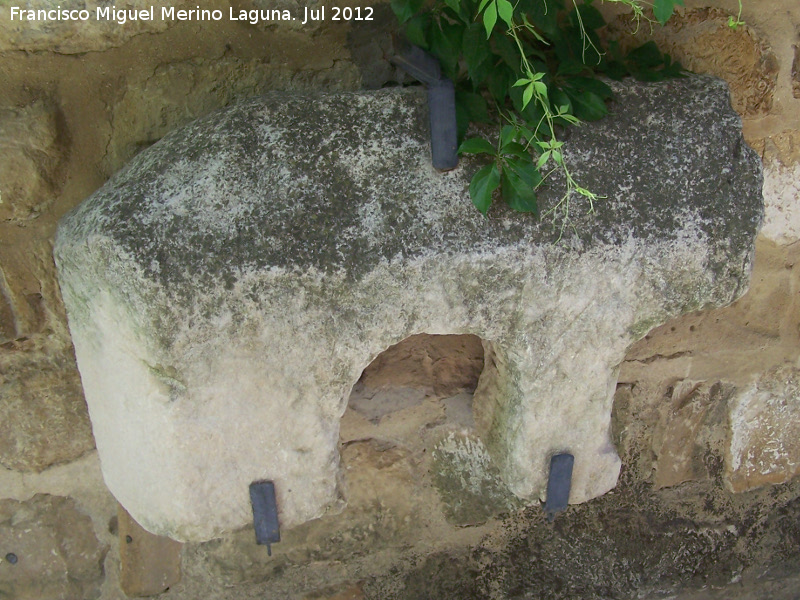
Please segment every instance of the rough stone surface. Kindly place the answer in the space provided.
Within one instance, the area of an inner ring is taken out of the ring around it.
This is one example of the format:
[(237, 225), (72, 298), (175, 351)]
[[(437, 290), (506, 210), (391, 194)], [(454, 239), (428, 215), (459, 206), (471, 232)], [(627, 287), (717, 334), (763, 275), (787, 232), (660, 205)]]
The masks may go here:
[(366, 600), (361, 585), (357, 584), (344, 584), (346, 585), (328, 588), (314, 592), (305, 596), (302, 600)]
[(55, 194), (57, 170), (62, 158), (61, 149), (62, 141), (59, 133), (58, 114), (54, 108), (41, 101), (22, 108), (0, 108), (0, 221), (23, 222), (36, 218), (53, 202)]
[(743, 491), (769, 484), (784, 483), (800, 473), (800, 369), (787, 365), (765, 373), (760, 379), (738, 393), (731, 399), (730, 410), (731, 442), (726, 458), (726, 481), (734, 491)]
[[(660, 85), (620, 84), (608, 119), (570, 132), (568, 158), (576, 179), (606, 198), (592, 216), (574, 201), (575, 236), (558, 242), (561, 226), (497, 209), (485, 220), (469, 204), (467, 189), (474, 162), (442, 175), (430, 168), (424, 96), (416, 90), (318, 96), (269, 95), (214, 114), (170, 135), (143, 153), (95, 195), (61, 221), (55, 252), (79, 364), (108, 487), (147, 530), (181, 539), (205, 539), (250, 522), (246, 485), (259, 478), (276, 480), (282, 525), (292, 527), (337, 507), (338, 427), (349, 393), (364, 367), (383, 349), (415, 333), (473, 333), (485, 341), (486, 364), (473, 403), (476, 428), (506, 484), (518, 497), (533, 500), (544, 494), (549, 455), (567, 450), (576, 456), (571, 502), (582, 502), (613, 488), (621, 465), (608, 435), (616, 370), (631, 342), (674, 314), (731, 302), (745, 291), (755, 233), (762, 217), (759, 158), (742, 142), (739, 118), (731, 111), (725, 83), (697, 76)], [(544, 210), (560, 198), (557, 182), (540, 196)]]
[(61, 303), (56, 280), (55, 266), (52, 259), (52, 242), (34, 242), (23, 248), (11, 248), (0, 246), (0, 315), (2, 315), (2, 330), (0, 334), (0, 344), (29, 337), (52, 325), (57, 318), (66, 337), (66, 326), (63, 308), (58, 312), (47, 305), (53, 303), (54, 296)]
[(366, 388), (380, 389), (388, 384), (391, 388), (402, 387), (421, 390), (425, 393), (446, 397), (454, 395), (463, 390), (474, 391), (483, 367), (483, 348), (479, 337), (467, 335), (441, 335), (433, 336), (421, 334), (410, 337), (387, 349), (375, 358), (364, 371), (359, 382)]
[(727, 400), (734, 391), (734, 387), (716, 382), (712, 384), (684, 380), (672, 387), (671, 402), (663, 406), (663, 416), (653, 435), (653, 450), (656, 456), (654, 483), (656, 489), (678, 485), (684, 482), (710, 478), (707, 461), (709, 449), (718, 450), (722, 445), (718, 438), (727, 438)]
[[(79, 511), (72, 499), (57, 496), (37, 495), (28, 501), (0, 500), (0, 597), (18, 600), (72, 600), (76, 598), (91, 600), (100, 597), (100, 586), (104, 577), (103, 560), (107, 550), (96, 538), (90, 518)], [(18, 561), (14, 565), (4, 559), (8, 553), (14, 554)]]
[(18, 333), (18, 327), (14, 312), (14, 307), (9, 299), (7, 291), (8, 287), (5, 275), (0, 267), (0, 343), (5, 343), (17, 337)]
[[(280, 23), (282, 25), (297, 30), (303, 29), (311, 33), (316, 33), (326, 25), (325, 21), (319, 20), (314, 21), (310, 20), (304, 25), (301, 24), (304, 19), (305, 9), (317, 10), (324, 5), (329, 17), (332, 4), (329, 0), (312, 0), (307, 3), (296, 0), (278, 0), (274, 2), (267, 0), (238, 0), (238, 9), (247, 11), (255, 9), (266, 10), (287, 10), (297, 20)], [(277, 27), (274, 22), (263, 21), (256, 24), (255, 27), (266, 29)], [(356, 3), (351, 6), (356, 6), (360, 3)]]
[(169, 538), (154, 535), (141, 528), (120, 505), (118, 509), (118, 526), (120, 561), (120, 586), (127, 596), (151, 596), (161, 594), (181, 579), (181, 544)]
[(450, 432), (435, 447), (432, 454), (434, 483), (442, 499), (443, 509), (448, 521), (460, 526), (467, 526), (482, 523), (500, 513), (506, 513), (520, 507), (521, 503), (507, 488), (483, 443), (473, 435), (461, 432)]
[[(16, 19), (11, 21), (8, 6), (4, 3), (0, 25), (0, 51), (21, 50), (28, 52), (47, 51), (70, 54), (105, 50), (120, 45), (132, 37), (144, 33), (164, 32), (174, 21), (162, 20), (159, 13), (161, 5), (155, 5), (155, 20), (129, 20), (122, 26), (118, 20), (96, 19), (96, 8), (109, 7), (107, 3), (96, 0), (63, 0), (57, 3), (20, 3), (12, 5), (22, 8), (42, 9), (85, 10), (90, 11), (90, 20), (79, 20), (38, 19), (33, 21)], [(152, 3), (147, 0), (132, 0), (124, 4), (124, 9), (134, 10), (149, 9)], [(179, 0), (169, 5), (179, 9), (190, 4)]]
[[(94, 447), (94, 441), (78, 373), (71, 353), (54, 353), (42, 361), (42, 354), (21, 349), (12, 355), (5, 355), (0, 363), (4, 368), (0, 373), (0, 464), (7, 468), (25, 472), (38, 472), (52, 465), (76, 459)], [(18, 344), (8, 343), (24, 348), (25, 342)]]
[(794, 47), (794, 57), (791, 74), (792, 74), (792, 94), (794, 98), (800, 98), (800, 45)]

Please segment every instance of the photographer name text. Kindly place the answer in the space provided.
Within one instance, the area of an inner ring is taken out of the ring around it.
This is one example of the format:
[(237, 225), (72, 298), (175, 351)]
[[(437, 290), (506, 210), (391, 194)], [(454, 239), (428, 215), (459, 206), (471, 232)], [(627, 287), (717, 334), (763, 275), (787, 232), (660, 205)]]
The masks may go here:
[(10, 21), (27, 21), (31, 22), (52, 21), (86, 21), (91, 20), (113, 22), (122, 25), (134, 21), (153, 21), (159, 18), (163, 21), (221, 21), (227, 16), (227, 20), (246, 22), (254, 25), (261, 22), (292, 21), (301, 20), (301, 25), (316, 21), (373, 21), (373, 11), (372, 7), (327, 7), (323, 6), (316, 8), (305, 7), (302, 15), (295, 15), (287, 9), (264, 9), (238, 10), (230, 7), (226, 16), (222, 10), (194, 9), (180, 9), (164, 6), (141, 9), (118, 9), (114, 6), (98, 7), (92, 11), (87, 9), (63, 9), (59, 6), (51, 9), (32, 9), (10, 6)]

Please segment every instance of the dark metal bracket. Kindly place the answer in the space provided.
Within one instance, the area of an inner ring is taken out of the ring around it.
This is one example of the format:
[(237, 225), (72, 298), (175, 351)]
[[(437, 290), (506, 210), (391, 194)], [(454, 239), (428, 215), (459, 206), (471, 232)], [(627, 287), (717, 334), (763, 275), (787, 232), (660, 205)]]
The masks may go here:
[(570, 494), (572, 474), (574, 462), (574, 456), (567, 453), (553, 455), (550, 462), (550, 469), (548, 481), (546, 501), (544, 509), (548, 521), (552, 523), (556, 514), (563, 511), (567, 508)]
[(268, 555), (271, 556), (271, 544), (280, 542), (280, 531), (274, 485), (272, 481), (261, 481), (251, 483), (249, 487), (250, 498), (253, 512), (254, 527), (257, 544), (267, 546)]
[(437, 170), (446, 171), (454, 168), (458, 165), (457, 144), (457, 129), (455, 95), (455, 89), (452, 80), (442, 77), (440, 66), (435, 58), (417, 46), (404, 44), (398, 54), (390, 60), (413, 77), (428, 86), (428, 101), (430, 117), (431, 145), (432, 164)]

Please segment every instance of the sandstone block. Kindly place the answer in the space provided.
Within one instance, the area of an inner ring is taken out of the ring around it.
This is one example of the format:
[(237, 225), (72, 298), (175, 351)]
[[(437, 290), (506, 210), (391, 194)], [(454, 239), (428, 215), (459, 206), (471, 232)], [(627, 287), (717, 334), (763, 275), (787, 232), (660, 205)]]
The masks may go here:
[[(126, 20), (122, 25), (119, 19), (107, 18), (105, 13), (98, 18), (97, 8), (106, 9), (113, 6), (98, 0), (62, 0), (57, 3), (13, 4), (22, 9), (66, 10), (73, 11), (88, 10), (90, 18), (86, 20), (47, 18), (30, 20), (26, 18), (10, 20), (10, 10), (5, 6), (3, 17), (0, 21), (0, 51), (20, 50), (29, 52), (50, 51), (66, 54), (105, 50), (120, 45), (132, 37), (144, 33), (156, 33), (166, 30), (174, 21), (161, 19), (160, 11), (161, 5), (154, 5), (154, 20)], [(120, 9), (136, 10), (149, 9), (152, 3), (145, 0), (134, 0), (118, 5)], [(188, 3), (179, 1), (169, 5), (177, 8), (189, 8)]]
[(767, 114), (772, 108), (779, 68), (777, 57), (767, 42), (753, 29), (746, 25), (734, 29), (728, 26), (729, 13), (719, 8), (707, 7), (688, 9), (673, 16), (665, 26), (652, 28), (638, 26), (627, 17), (620, 18), (608, 26), (612, 35), (621, 36), (623, 45), (631, 46), (640, 44), (649, 39), (654, 40), (660, 48), (693, 72), (717, 76), (727, 81), (731, 87), (731, 98), (734, 109), (743, 116), (755, 116)]
[(39, 102), (19, 109), (0, 109), (0, 221), (22, 222), (35, 218), (45, 210), (54, 199), (54, 187), (58, 166), (62, 157), (57, 121), (57, 111), (44, 103)]
[(126, 595), (140, 597), (158, 595), (179, 581), (181, 577), (181, 544), (169, 538), (154, 535), (141, 528), (122, 507), (118, 506), (118, 526), (120, 557), (120, 586)]
[[(312, 96), (271, 94), (213, 114), (171, 134), (147, 150), (60, 223), (54, 253), (107, 486), (132, 516), (149, 531), (181, 540), (204, 540), (251, 521), (247, 484), (260, 479), (275, 480), (282, 526), (289, 527), (318, 517), (339, 506), (337, 430), (351, 390), (365, 368), (382, 350), (414, 334), (473, 334), (484, 340), (485, 364), (472, 405), (477, 431), (507, 488), (519, 498), (534, 502), (545, 493), (550, 455), (567, 450), (576, 457), (570, 502), (582, 502), (614, 488), (621, 464), (609, 437), (611, 405), (618, 366), (631, 342), (678, 313), (729, 303), (746, 290), (755, 233), (762, 218), (760, 162), (744, 142), (723, 81), (695, 76), (658, 85), (615, 83), (618, 98), (607, 119), (569, 132), (567, 159), (577, 180), (604, 197), (592, 215), (574, 199), (572, 234), (563, 239), (560, 224), (496, 208), (487, 220), (472, 207), (466, 190), (477, 163), (466, 161), (452, 173), (440, 174), (431, 167), (424, 93), (414, 89)], [(540, 195), (544, 210), (554, 205), (564, 192), (557, 181)]]
[[(104, 578), (103, 562), (107, 549), (95, 536), (90, 518), (79, 511), (71, 499), (57, 496), (38, 495), (27, 501), (0, 500), (0, 597), (18, 600), (71, 600), (77, 598), (92, 600), (100, 597), (100, 587)], [(14, 556), (14, 563), (5, 558), (10, 554)]]
[(662, 418), (654, 434), (653, 449), (657, 457), (653, 484), (656, 489), (673, 486), (689, 481), (704, 479), (710, 476), (706, 461), (710, 451), (721, 454), (727, 435), (727, 399), (735, 392), (733, 386), (721, 383), (696, 382), (685, 380), (676, 384), (672, 389), (671, 402), (664, 406)]
[[(355, 68), (349, 74), (347, 64), (326, 65), (325, 69), (308, 66), (305, 72), (297, 73), (298, 65), (279, 65), (257, 60), (225, 59), (212, 61), (194, 60), (160, 66), (145, 80), (131, 81), (113, 110), (113, 131), (105, 164), (111, 173), (117, 171), (138, 152), (157, 141), (168, 132), (210, 112), (240, 100), (262, 94), (271, 89), (312, 89), (322, 87), (337, 89), (357, 86)], [(324, 85), (321, 79), (337, 79)]]
[(40, 352), (18, 351), (0, 356), (0, 423), (0, 464), (7, 468), (25, 472), (39, 472), (54, 464), (72, 461), (94, 448), (94, 441), (80, 380), (72, 354), (64, 352), (45, 356)]

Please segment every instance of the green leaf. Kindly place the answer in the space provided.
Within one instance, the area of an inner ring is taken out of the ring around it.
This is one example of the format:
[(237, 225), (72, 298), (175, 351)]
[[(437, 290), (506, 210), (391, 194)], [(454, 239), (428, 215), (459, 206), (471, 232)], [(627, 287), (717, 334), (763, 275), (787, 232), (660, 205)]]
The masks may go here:
[(580, 119), (587, 121), (592, 121), (600, 119), (607, 114), (608, 109), (601, 97), (591, 92), (579, 92), (569, 88), (564, 89), (572, 102), (574, 114)]
[[(674, 62), (670, 62), (666, 67), (661, 70), (665, 77), (680, 78), (686, 77), (687, 73), (680, 62), (679, 60)], [(666, 58), (669, 59), (669, 55), (666, 55)]]
[(492, 201), (492, 195), (500, 183), (500, 175), (498, 167), (495, 162), (480, 169), (472, 178), (469, 188), (470, 195), (473, 203), (485, 217)]
[(503, 155), (510, 155), (518, 157), (518, 158), (530, 160), (530, 155), (523, 145), (517, 142), (510, 142), (503, 147)]
[(489, 122), (488, 104), (482, 95), (475, 93), (471, 93), (458, 90), (456, 93), (456, 104), (464, 107), (471, 122)]
[(496, 102), (502, 106), (509, 94), (513, 82), (516, 78), (505, 65), (500, 65), (490, 70), (487, 83), (488, 88)]
[(507, 168), (512, 170), (522, 181), (532, 189), (536, 188), (542, 181), (543, 179), (537, 168), (533, 163), (529, 154), (522, 159), (515, 158), (507, 160), (506, 164)]
[(585, 71), (587, 67), (582, 62), (571, 59), (561, 61), (556, 71), (557, 75), (575, 75)]
[[(525, 89), (523, 93), (523, 111), (533, 97), (534, 89), (534, 84), (532, 81)], [(534, 83), (539, 83), (538, 81)], [(545, 84), (540, 84), (543, 85)]]
[(664, 64), (664, 56), (659, 49), (655, 42), (650, 41), (629, 52), (625, 59), (637, 67), (650, 68), (654, 68)]
[(535, 134), (528, 127), (520, 127), (520, 132), (526, 141), (531, 144), (535, 142)]
[(519, 12), (528, 16), (532, 24), (538, 28), (545, 34), (551, 38), (559, 32), (557, 17), (558, 13), (564, 6), (562, 0), (520, 0), (518, 7)]
[(574, 24), (578, 26), (578, 13), (580, 16), (580, 20), (586, 30), (596, 30), (601, 28), (606, 25), (606, 23), (600, 12), (595, 8), (586, 4), (579, 6), (577, 6), (571, 16), (574, 17)]
[(517, 134), (516, 128), (511, 125), (506, 125), (502, 127), (500, 134), (500, 147), (502, 152), (505, 146), (514, 141)]
[(543, 152), (539, 157), (537, 163), (536, 162), (537, 169), (541, 169), (546, 163), (549, 159), (551, 154), (550, 150)]
[(412, 17), (419, 12), (423, 4), (424, 0), (391, 0), (391, 7), (401, 24), (406, 22)]
[(487, 39), (490, 37), (496, 23), (497, 19), (497, 9), (496, 0), (491, 0), (483, 14), (483, 21), (486, 32)]
[(460, 57), (462, 41), (461, 38), (462, 27), (449, 23), (446, 19), (441, 19), (437, 22), (433, 21), (429, 32), (430, 50), (439, 60), (444, 75), (452, 79), (456, 79), (458, 74), (458, 61)]
[(470, 118), (467, 110), (462, 103), (458, 102), (457, 98), (455, 107), (456, 117), (457, 143), (461, 144), (464, 140), (470, 125)]
[(534, 174), (538, 175), (538, 171), (532, 163), (514, 159), (507, 162), (501, 178), (503, 198), (514, 211), (537, 213), (538, 209), (536, 195), (534, 189), (536, 180)]
[(501, 34), (493, 36), (492, 41), (497, 54), (501, 56), (506, 65), (508, 65), (515, 73), (519, 73), (521, 60), (518, 49), (509, 36), (504, 34)]
[(507, 0), (497, 0), (497, 11), (499, 16), (508, 26), (510, 29), (512, 26), (514, 9), (511, 3)]
[(460, 14), (460, 0), (445, 0), (445, 4), (453, 10), (456, 14)]
[(467, 28), (464, 31), (462, 39), (462, 52), (468, 71), (469, 77), (474, 85), (480, 85), (490, 73), (491, 67), (491, 59), (493, 55), (489, 43), (486, 38), (484, 28), (481, 23), (474, 22)]
[(662, 26), (666, 23), (674, 12), (674, 6), (679, 5), (683, 6), (683, 0), (654, 0), (653, 5), (653, 11), (656, 18)]
[(572, 105), (569, 97), (562, 89), (556, 88), (551, 88), (550, 93), (550, 100), (558, 114), (566, 113), (568, 114), (572, 114)]
[(405, 35), (409, 42), (422, 48), (428, 51), (429, 47), (427, 39), (427, 32), (430, 27), (430, 14), (417, 15), (408, 20), (405, 25)]
[(568, 86), (576, 89), (580, 91), (590, 91), (604, 99), (610, 99), (613, 95), (613, 90), (605, 83), (597, 79), (590, 77), (585, 77), (574, 76), (565, 78), (565, 82)]
[(483, 153), (491, 155), (495, 157), (497, 153), (495, 147), (490, 142), (483, 138), (474, 137), (464, 141), (458, 149), (458, 154), (479, 154)]

